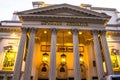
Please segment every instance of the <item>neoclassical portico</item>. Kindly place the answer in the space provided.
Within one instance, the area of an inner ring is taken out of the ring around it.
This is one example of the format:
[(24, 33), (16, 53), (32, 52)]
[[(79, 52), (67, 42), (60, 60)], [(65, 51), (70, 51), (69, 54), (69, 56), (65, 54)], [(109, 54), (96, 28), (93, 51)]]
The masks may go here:
[[(33, 55), (35, 54), (34, 51), (35, 37), (37, 36), (36, 34), (41, 30), (45, 29), (50, 30), (51, 34), (50, 53), (49, 75), (49, 80), (56, 80), (57, 77), (56, 72), (57, 67), (56, 66), (56, 57), (57, 49), (56, 51), (57, 44), (57, 40), (59, 35), (57, 35), (58, 32), (62, 30), (67, 31), (71, 31), (73, 51), (73, 55), (74, 61), (73, 59), (74, 65), (74, 80), (78, 80), (82, 79), (80, 75), (81, 75), (81, 67), (79, 59), (79, 54), (81, 54), (81, 52), (79, 50), (79, 41), (80, 43), (82, 39), (78, 37), (82, 37), (79, 34), (80, 31), (84, 31), (90, 35), (92, 35), (92, 38), (91, 36), (94, 46), (94, 51), (96, 63), (97, 72), (98, 80), (100, 80), (106, 76), (104, 72), (103, 65), (101, 50), (100, 44), (101, 46), (102, 44), (106, 66), (107, 71), (107, 75), (113, 74), (112, 66), (109, 53), (108, 47), (106, 39), (106, 33), (105, 26), (106, 22), (110, 19), (110, 16), (85, 9), (70, 5), (66, 4), (60, 4), (62, 5), (47, 6), (49, 7), (34, 9), (16, 13), (20, 18), (22, 22), (22, 33), (19, 46), (16, 62), (14, 72), (13, 79), (11, 80), (20, 80), (21, 76), (21, 69), (24, 51), (25, 47), (25, 43), (27, 43), (26, 39), (27, 37), (27, 33), (29, 33), (29, 37), (27, 53), (24, 71), (23, 74), (23, 80), (30, 80), (31, 76), (32, 66)], [(101, 44), (100, 42), (101, 40)]]

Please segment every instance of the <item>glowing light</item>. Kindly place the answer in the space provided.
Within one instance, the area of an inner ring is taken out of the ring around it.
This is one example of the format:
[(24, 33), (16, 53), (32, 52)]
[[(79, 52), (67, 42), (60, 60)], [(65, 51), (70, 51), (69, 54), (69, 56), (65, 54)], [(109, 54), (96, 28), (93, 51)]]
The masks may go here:
[(79, 35), (83, 34), (81, 33), (83, 32), (79, 32)]
[(61, 56), (61, 63), (64, 64), (66, 63), (66, 56), (67, 55), (63, 54)]
[(81, 65), (84, 61), (83, 58), (83, 54), (82, 55), (81, 53), (79, 58)]
[(66, 61), (65, 57), (64, 59), (63, 57), (61, 60), (62, 63), (65, 63)]
[(48, 62), (48, 56), (50, 56), (46, 53), (44, 53), (43, 56), (43, 62)]
[(48, 31), (44, 31), (44, 34), (48, 33), (46, 32)]
[(10, 59), (13, 59), (15, 55), (16, 54), (12, 54), (12, 52), (9, 56)]
[(83, 62), (83, 58), (80, 58), (80, 62)]
[(71, 32), (69, 30), (68, 34), (71, 35)]

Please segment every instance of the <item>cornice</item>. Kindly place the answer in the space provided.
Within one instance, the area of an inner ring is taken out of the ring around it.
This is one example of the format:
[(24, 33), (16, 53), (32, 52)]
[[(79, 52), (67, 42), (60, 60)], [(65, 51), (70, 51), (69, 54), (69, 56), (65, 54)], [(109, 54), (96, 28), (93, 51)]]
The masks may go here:
[(22, 15), (27, 14), (37, 13), (40, 12), (38, 13), (43, 12), (50, 11), (59, 9), (63, 8), (61, 9), (69, 9), (74, 10), (80, 12), (85, 13), (96, 16), (103, 17), (107, 17), (105, 16), (109, 17), (111, 17), (105, 14), (103, 14), (90, 10), (86, 9), (76, 6), (68, 4), (60, 4), (58, 5), (54, 5), (40, 8), (28, 10), (15, 13), (18, 15), (20, 15), (24, 14)]
[(3, 20), (5, 21), (1, 21), (1, 23), (5, 22), (14, 23), (22, 23), (20, 21), (16, 21), (8, 20)]
[(120, 24), (108, 24), (105, 26), (114, 27), (120, 27)]
[(93, 23), (97, 23), (104, 24), (105, 21), (109, 19), (97, 17), (92, 17), (78, 16), (66, 16), (52, 15), (22, 15), (23, 22), (26, 21), (34, 21), (32, 22), (37, 21), (55, 21), (68, 22), (84, 22)]
[(0, 27), (0, 32), (19, 32), (17, 33), (21, 32), (21, 29), (17, 27), (12, 28), (8, 27)]
[(114, 8), (109, 8), (97, 7), (92, 7), (89, 9), (94, 10), (101, 10), (112, 11), (116, 11), (116, 9)]

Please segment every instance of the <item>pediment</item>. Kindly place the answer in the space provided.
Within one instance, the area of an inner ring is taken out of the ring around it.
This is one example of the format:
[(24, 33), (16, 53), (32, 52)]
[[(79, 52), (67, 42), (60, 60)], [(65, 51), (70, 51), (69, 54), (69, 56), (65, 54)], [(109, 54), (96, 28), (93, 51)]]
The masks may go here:
[(63, 16), (78, 16), (81, 17), (79, 16), (86, 17), (96, 17), (105, 18), (109, 18), (111, 17), (105, 14), (102, 14), (97, 12), (82, 8), (78, 7), (80, 6), (75, 6), (67, 4), (60, 4), (58, 5), (54, 5), (40, 8), (28, 10), (16, 13), (16, 14), (21, 15), (43, 15), (41, 16), (46, 15), (55, 15), (60, 16), (58, 15)]

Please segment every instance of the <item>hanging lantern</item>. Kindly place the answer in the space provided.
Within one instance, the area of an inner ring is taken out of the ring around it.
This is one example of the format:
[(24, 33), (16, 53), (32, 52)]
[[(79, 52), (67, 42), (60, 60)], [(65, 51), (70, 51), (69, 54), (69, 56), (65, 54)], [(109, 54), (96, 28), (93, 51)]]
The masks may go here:
[(62, 64), (66, 64), (66, 56), (67, 55), (63, 54), (61, 56), (61, 62)]
[(50, 56), (46, 53), (44, 53), (43, 56), (43, 62), (48, 62), (48, 56)]
[(84, 60), (83, 59), (83, 54), (80, 54), (80, 58), (79, 59), (81, 64), (83, 64)]

